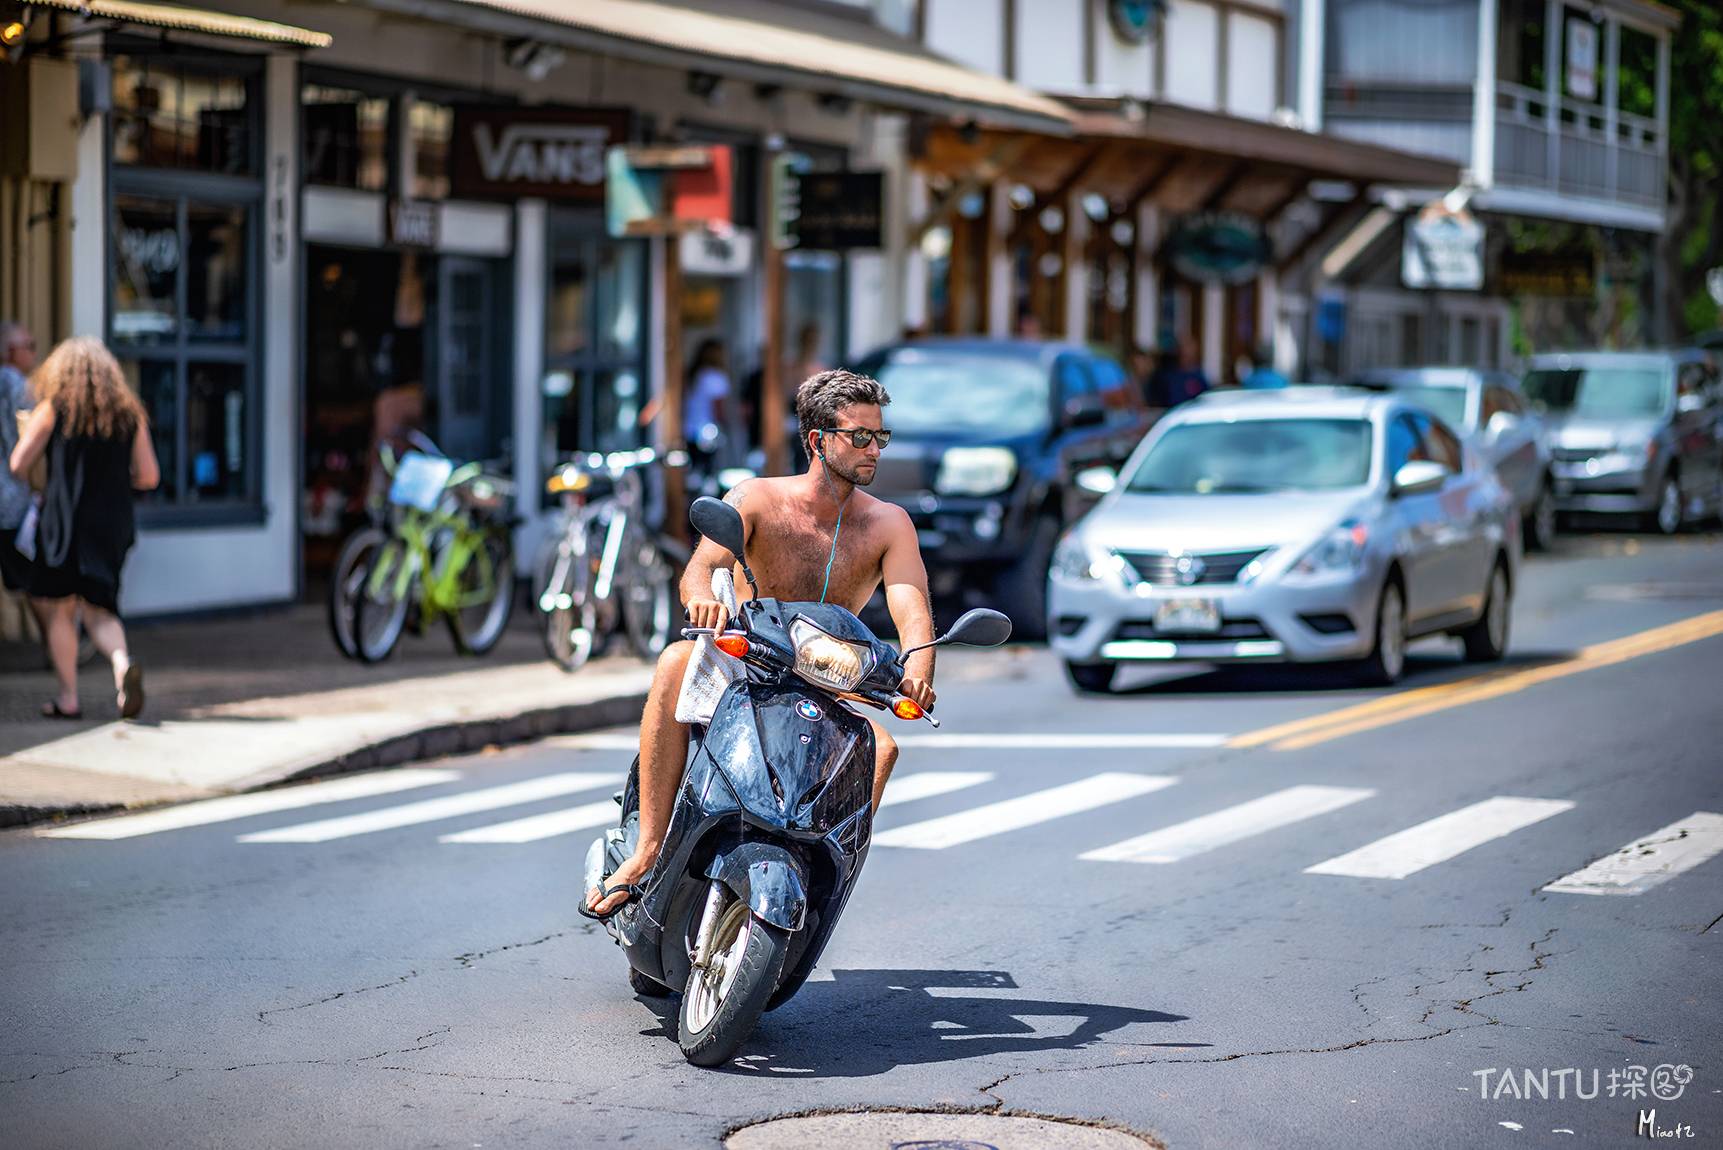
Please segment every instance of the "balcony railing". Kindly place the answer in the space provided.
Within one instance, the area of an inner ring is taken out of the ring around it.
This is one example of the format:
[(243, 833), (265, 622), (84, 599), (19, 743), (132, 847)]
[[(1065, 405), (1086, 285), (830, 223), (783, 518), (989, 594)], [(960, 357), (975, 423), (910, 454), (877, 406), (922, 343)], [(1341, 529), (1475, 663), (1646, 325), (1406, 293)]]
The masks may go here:
[(1666, 158), (1665, 141), (1654, 120), (1567, 99), (1551, 102), (1545, 92), (1501, 81), (1497, 86), (1495, 160), (1495, 180), (1500, 185), (1545, 189), (1561, 194), (1617, 202), (1659, 211), (1664, 207)]

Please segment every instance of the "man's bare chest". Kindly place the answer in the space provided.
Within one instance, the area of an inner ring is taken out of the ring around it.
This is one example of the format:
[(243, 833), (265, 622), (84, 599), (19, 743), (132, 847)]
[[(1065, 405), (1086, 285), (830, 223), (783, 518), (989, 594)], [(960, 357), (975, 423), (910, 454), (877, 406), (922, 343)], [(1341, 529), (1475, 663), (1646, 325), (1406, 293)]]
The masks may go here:
[[(756, 531), (750, 542), (750, 560), (761, 585), (761, 594), (788, 600), (818, 600), (825, 589), (826, 599), (858, 611), (880, 582), (884, 548), (881, 530), (869, 517), (847, 519), (834, 538), (835, 522), (821, 522), (810, 514), (779, 515), (768, 529)], [(828, 561), (830, 565), (830, 586), (826, 588)]]

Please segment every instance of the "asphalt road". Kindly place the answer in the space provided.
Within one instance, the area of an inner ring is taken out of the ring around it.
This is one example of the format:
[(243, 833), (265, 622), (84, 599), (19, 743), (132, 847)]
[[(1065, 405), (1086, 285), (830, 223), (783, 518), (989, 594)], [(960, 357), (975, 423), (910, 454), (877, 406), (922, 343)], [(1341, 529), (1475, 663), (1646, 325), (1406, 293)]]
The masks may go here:
[[(1666, 541), (1580, 536), (1526, 568), (1509, 660), (1482, 689), (1447, 686), (1479, 674), (1446, 642), (1419, 646), (1406, 684), (1385, 696), (1299, 671), (1143, 674), (1119, 697), (1076, 699), (1044, 650), (947, 656), (939, 674), (943, 727), (906, 751), (861, 884), (815, 981), (764, 1022), (732, 1068), (696, 1071), (677, 1052), (673, 1006), (632, 997), (611, 941), (571, 911), (589, 830), (521, 842), (474, 842), (523, 817), (603, 802), (630, 758), (617, 737), (568, 739), (424, 766), (450, 775), (393, 774), (403, 789), (104, 841), (0, 834), (0, 1141), (11, 1147), (572, 1146), (714, 1147), (727, 1129), (770, 1114), (857, 1106), (985, 1108), (1104, 1119), (1158, 1136), (1169, 1148), (1635, 1146), (1641, 1108), (1692, 1145), (1723, 1145), (1723, 856), (1638, 881), (1717, 837), (1695, 813), (1723, 814), (1723, 639), (1709, 613), (1723, 609), (1723, 542), (1713, 535)], [(1626, 893), (1595, 894), (1593, 863), (1614, 856)], [(1055, 797), (994, 805), (1056, 788), (1072, 813), (1045, 818)]]

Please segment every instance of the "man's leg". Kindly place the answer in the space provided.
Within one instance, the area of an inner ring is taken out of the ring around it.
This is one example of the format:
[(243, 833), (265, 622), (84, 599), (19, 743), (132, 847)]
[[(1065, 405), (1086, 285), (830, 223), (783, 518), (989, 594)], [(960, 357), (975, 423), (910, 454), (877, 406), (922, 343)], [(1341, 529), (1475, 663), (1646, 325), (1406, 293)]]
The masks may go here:
[[(640, 812), (639, 835), (636, 852), (607, 879), (610, 886), (637, 883), (650, 871), (661, 849), (687, 757), (689, 729), (675, 720), (675, 710), (685, 670), (694, 645), (690, 640), (671, 644), (659, 658), (640, 726)], [(588, 907), (602, 914), (622, 904), (627, 898), (620, 892), (598, 902), (596, 888), (587, 894)]]
[(874, 729), (875, 741), (875, 766), (872, 799), (874, 813), (878, 812), (886, 783), (898, 759), (899, 749), (895, 740), (883, 725), (871, 719), (867, 720)]

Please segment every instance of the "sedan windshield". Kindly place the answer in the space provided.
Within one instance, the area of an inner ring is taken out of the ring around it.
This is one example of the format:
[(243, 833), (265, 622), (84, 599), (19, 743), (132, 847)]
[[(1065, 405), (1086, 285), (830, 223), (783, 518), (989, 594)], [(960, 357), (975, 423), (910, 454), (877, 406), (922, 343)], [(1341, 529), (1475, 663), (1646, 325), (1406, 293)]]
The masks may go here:
[(872, 371), (893, 398), (886, 420), (894, 430), (911, 436), (917, 433), (981, 433), (1000, 436), (1020, 435), (1046, 427), (1050, 420), (1049, 370), (1033, 360), (983, 352), (908, 349), (894, 351)]
[(1664, 375), (1655, 369), (1594, 367), (1563, 370), (1532, 370), (1524, 379), (1523, 390), (1534, 407), (1549, 413), (1597, 417), (1655, 416), (1663, 411), (1668, 401), (1668, 389)]
[(1290, 418), (1186, 423), (1171, 428), (1155, 443), (1130, 479), (1126, 489), (1133, 492), (1196, 495), (1339, 489), (1365, 484), (1369, 474), (1372, 434), (1370, 422), (1353, 419)]
[(1396, 393), (1410, 403), (1424, 408), (1454, 427), (1463, 429), (1466, 425), (1467, 392), (1464, 388), (1424, 385), (1408, 385), (1395, 388)]

